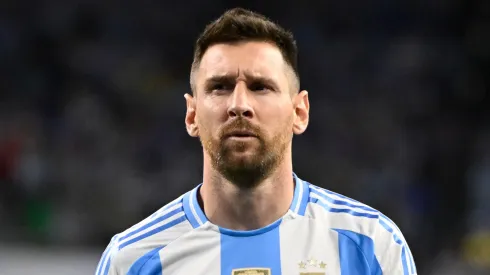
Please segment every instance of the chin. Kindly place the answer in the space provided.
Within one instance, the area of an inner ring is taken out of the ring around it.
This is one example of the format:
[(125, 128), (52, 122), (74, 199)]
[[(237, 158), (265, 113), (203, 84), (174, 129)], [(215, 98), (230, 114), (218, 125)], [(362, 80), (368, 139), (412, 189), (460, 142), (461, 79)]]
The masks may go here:
[(221, 166), (220, 172), (230, 183), (242, 189), (248, 189), (256, 187), (260, 184), (267, 175), (266, 171), (264, 171), (264, 167), (260, 164), (255, 162), (241, 161), (239, 162), (229, 163), (225, 166)]
[(237, 153), (239, 154), (234, 154), (230, 156), (223, 158), (223, 162), (224, 162), (226, 166), (239, 168), (254, 167), (260, 165), (260, 161), (258, 160), (257, 159), (255, 154), (251, 153)]

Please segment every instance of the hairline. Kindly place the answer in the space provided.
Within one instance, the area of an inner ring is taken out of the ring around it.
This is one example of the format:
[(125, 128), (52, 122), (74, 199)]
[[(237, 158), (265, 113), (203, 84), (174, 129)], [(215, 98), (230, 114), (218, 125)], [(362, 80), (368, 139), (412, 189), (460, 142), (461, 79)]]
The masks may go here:
[(196, 76), (196, 72), (200, 69), (201, 61), (205, 54), (212, 46), (219, 45), (235, 45), (237, 44), (258, 41), (269, 43), (275, 47), (281, 52), (281, 56), (285, 64), (286, 75), (288, 79), (290, 91), (291, 94), (298, 93), (300, 88), (300, 82), (298, 74), (293, 68), (291, 64), (288, 63), (283, 54), (280, 48), (273, 41), (263, 40), (246, 39), (238, 41), (222, 42), (215, 43), (208, 46), (201, 54), (198, 60), (194, 59), (191, 67), (190, 78), (190, 83), (191, 89), (193, 96), (197, 96), (196, 86), (196, 82), (195, 80)]

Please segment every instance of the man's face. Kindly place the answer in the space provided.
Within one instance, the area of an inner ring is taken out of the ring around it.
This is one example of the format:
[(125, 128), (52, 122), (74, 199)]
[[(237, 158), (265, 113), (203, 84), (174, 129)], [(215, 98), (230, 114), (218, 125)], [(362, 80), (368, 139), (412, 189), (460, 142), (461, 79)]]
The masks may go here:
[(188, 127), (195, 127), (194, 132), (188, 131), (192, 135), (198, 136), (215, 169), (227, 179), (243, 188), (253, 187), (270, 174), (282, 161), (290, 145), (295, 128), (297, 91), (291, 91), (291, 72), (277, 47), (269, 43), (261, 42), (245, 42), (236, 44), (218, 44), (210, 47), (204, 55), (195, 76), (195, 98), (187, 96), (188, 109), (186, 121)]

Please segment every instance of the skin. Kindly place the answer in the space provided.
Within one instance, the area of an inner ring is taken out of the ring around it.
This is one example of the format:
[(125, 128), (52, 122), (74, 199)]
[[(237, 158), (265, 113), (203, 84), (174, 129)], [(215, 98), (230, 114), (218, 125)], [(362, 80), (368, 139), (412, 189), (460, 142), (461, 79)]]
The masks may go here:
[[(276, 221), (288, 211), (293, 197), (294, 189), (291, 148), (293, 134), (300, 135), (306, 130), (309, 119), (309, 103), (307, 90), (298, 93), (292, 69), (284, 60), (279, 49), (273, 43), (261, 42), (242, 42), (231, 44), (217, 44), (208, 48), (194, 74), (194, 96), (185, 94), (187, 109), (185, 123), (189, 135), (200, 138), (203, 148), (204, 163), (203, 168), (203, 184), (200, 190), (200, 202), (207, 217), (212, 223), (225, 228), (236, 230), (251, 230), (261, 228)], [(253, 136), (245, 137), (228, 136), (236, 130), (247, 130)]]

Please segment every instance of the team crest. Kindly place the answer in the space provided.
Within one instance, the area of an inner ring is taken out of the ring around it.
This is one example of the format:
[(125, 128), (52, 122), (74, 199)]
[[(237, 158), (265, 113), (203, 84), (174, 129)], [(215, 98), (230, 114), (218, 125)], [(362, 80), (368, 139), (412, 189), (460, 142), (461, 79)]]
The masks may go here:
[(271, 275), (271, 271), (270, 268), (242, 268), (238, 269), (233, 269), (231, 275)]
[(298, 263), (299, 273), (301, 275), (326, 275), (326, 268), (327, 266), (325, 262), (316, 260), (317, 259), (310, 258), (312, 259), (305, 260)]

